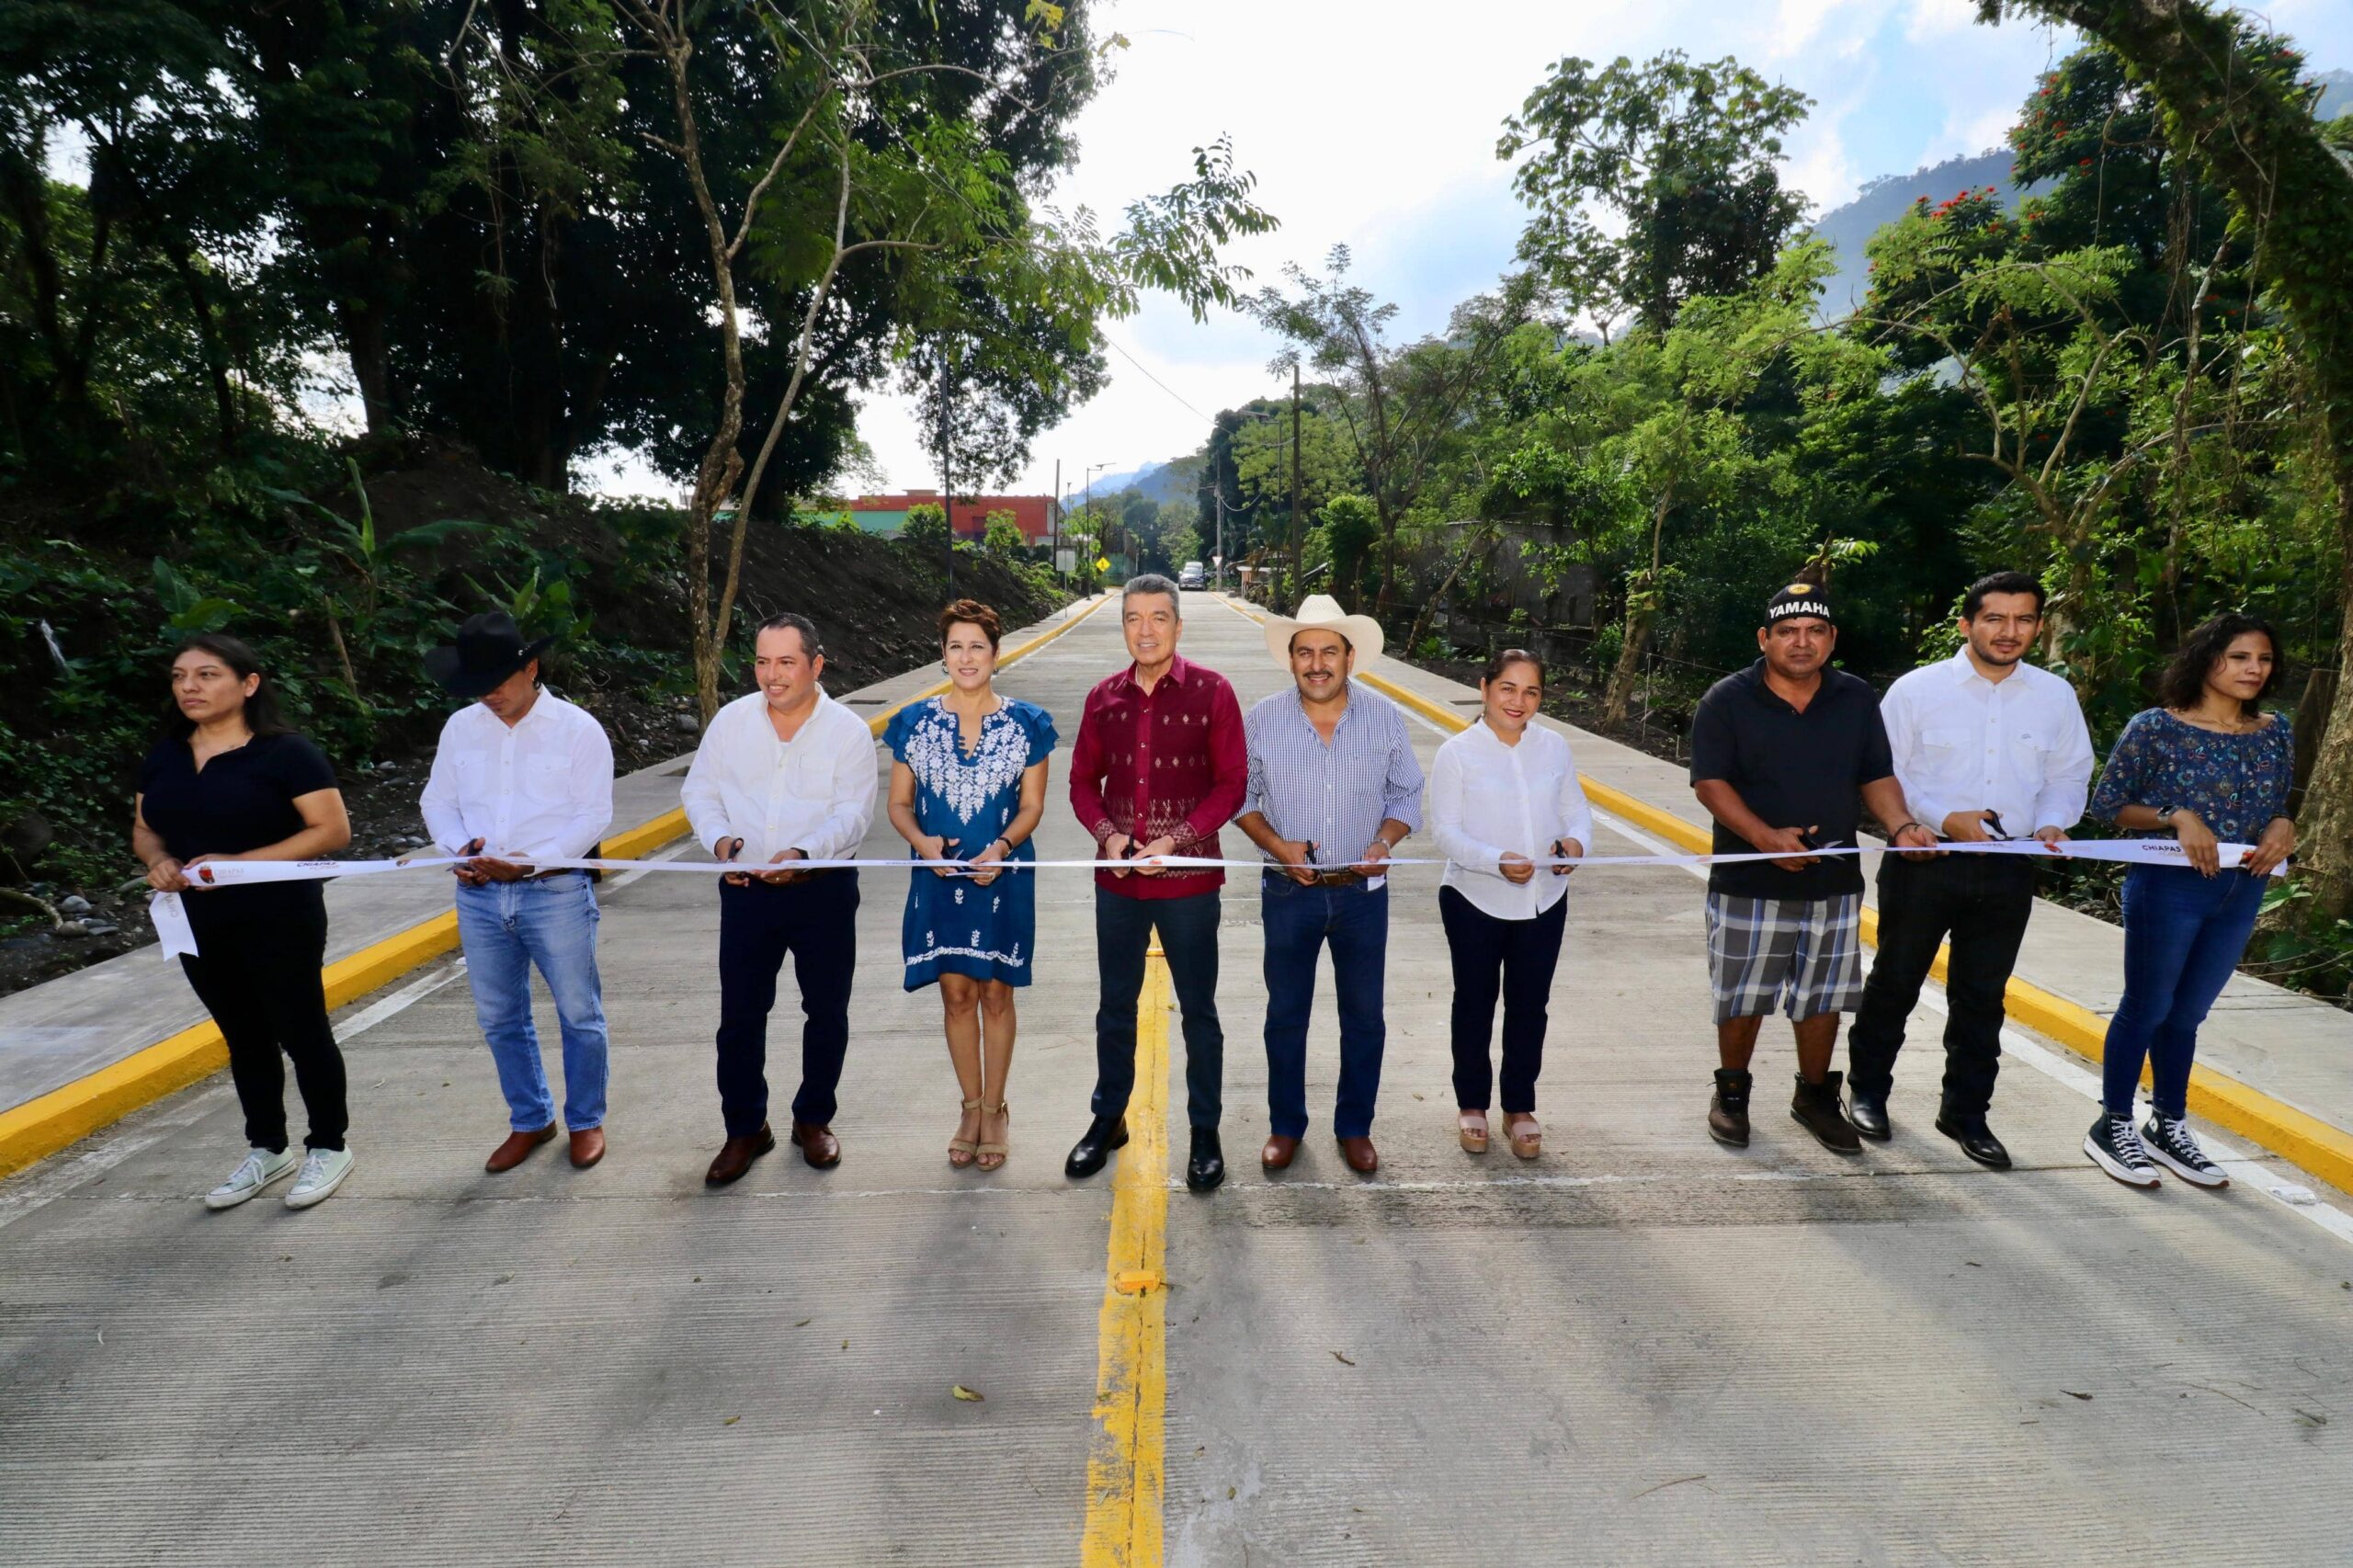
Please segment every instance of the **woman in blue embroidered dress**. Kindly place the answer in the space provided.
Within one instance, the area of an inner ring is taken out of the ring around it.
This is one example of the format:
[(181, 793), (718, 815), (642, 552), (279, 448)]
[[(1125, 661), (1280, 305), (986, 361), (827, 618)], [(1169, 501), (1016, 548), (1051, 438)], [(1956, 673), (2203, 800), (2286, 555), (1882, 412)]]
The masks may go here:
[[(2132, 1186), (2155, 1187), (2159, 1163), (2194, 1186), (2228, 1186), (2228, 1176), (2201, 1152), (2186, 1123), (2186, 1100), (2199, 1027), (2232, 974), (2252, 932), (2272, 869), (2294, 851), (2295, 827), (2287, 812), (2295, 754), (2288, 720), (2260, 707), (2281, 677), (2278, 639), (2269, 625), (2250, 616), (2225, 613), (2192, 631), (2159, 681), (2159, 706), (2135, 715), (2109, 755), (2088, 811), (2138, 837), (2173, 836), (2188, 866), (2135, 865), (2127, 872), (2123, 892), (2125, 985), (2105, 1040), (2103, 1110), (2085, 1140), (2086, 1153), (2109, 1176)], [(2135, 1132), (2135, 1097), (2144, 1059), (2153, 1074), (2152, 1117)], [(2222, 842), (2253, 846), (2240, 865), (2224, 869), (2217, 848)]]
[(887, 813), (921, 861), (969, 861), (969, 871), (945, 864), (912, 874), (903, 926), (905, 989), (939, 983), (949, 1051), (962, 1094), (962, 1117), (948, 1148), (950, 1165), (995, 1171), (1008, 1153), (1005, 1085), (1016, 1036), (1015, 988), (1029, 984), (1035, 930), (1034, 872), (1001, 870), (999, 862), (1035, 860), (1029, 840), (1042, 815), (1050, 758), (1058, 738), (1051, 717), (1038, 706), (999, 696), (992, 687), (1001, 629), (994, 609), (967, 598), (947, 607), (939, 619), (949, 693), (907, 706), (893, 716), (884, 737), (894, 756)]

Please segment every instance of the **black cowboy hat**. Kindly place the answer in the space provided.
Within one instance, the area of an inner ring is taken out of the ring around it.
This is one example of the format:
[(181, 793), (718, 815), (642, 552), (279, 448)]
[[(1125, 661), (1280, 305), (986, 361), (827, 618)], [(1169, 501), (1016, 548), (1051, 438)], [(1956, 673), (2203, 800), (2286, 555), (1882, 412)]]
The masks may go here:
[(454, 646), (436, 647), (423, 656), (426, 673), (451, 695), (471, 699), (482, 697), (536, 658), (555, 640), (551, 635), (526, 644), (512, 617), (502, 611), (472, 616), (460, 627)]

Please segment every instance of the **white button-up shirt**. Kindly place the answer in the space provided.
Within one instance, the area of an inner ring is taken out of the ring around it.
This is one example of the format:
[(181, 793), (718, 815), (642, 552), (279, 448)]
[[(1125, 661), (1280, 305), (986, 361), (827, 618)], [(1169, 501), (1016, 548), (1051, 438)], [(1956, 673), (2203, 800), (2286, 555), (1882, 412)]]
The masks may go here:
[(524, 718), (511, 726), (477, 701), (452, 713), (445, 724), (420, 805), (429, 835), (445, 852), (456, 854), (479, 838), (485, 855), (523, 861), (544, 858), (581, 858), (597, 844), (611, 823), (614, 767), (610, 744), (600, 724), (587, 712), (543, 688)]
[(819, 691), (813, 709), (790, 742), (779, 740), (768, 717), (766, 693), (756, 690), (721, 708), (705, 733), (682, 788), (682, 801), (699, 843), (709, 848), (722, 839), (743, 837), (742, 862), (766, 864), (781, 851), (797, 848), (811, 859), (845, 858), (862, 843), (871, 820), (880, 777), (875, 738), (867, 722)]
[(1965, 647), (1949, 659), (1914, 670), (1893, 683), (1880, 704), (1899, 781), (1915, 819), (1939, 833), (1949, 813), (1992, 809), (2009, 837), (2025, 837), (2041, 827), (2071, 828), (2083, 815), (2094, 767), (2093, 747), (2078, 701), (2067, 681), (2046, 670), (2021, 662), (2000, 682), (1989, 681), (1976, 670)]
[(1514, 885), (1502, 876), (1497, 864), (1506, 852), (1543, 859), (1556, 840), (1573, 839), (1590, 851), (1593, 822), (1567, 739), (1557, 732), (1530, 722), (1517, 744), (1506, 744), (1483, 719), (1442, 744), (1434, 760), (1425, 810), (1435, 841), (1449, 861), (1441, 881), (1490, 916), (1508, 920), (1532, 919), (1566, 895), (1567, 879), (1540, 867), (1525, 885)]

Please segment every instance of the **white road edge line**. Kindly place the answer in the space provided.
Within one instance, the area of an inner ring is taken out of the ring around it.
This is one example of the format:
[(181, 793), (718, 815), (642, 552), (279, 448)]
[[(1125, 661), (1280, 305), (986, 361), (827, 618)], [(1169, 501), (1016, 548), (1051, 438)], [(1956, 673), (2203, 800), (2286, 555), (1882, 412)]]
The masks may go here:
[[(2342, 1241), (2353, 1244), (2353, 1216), (2324, 1201), (2298, 1202), (2284, 1187), (2311, 1196), (2302, 1185), (2282, 1183), (2273, 1169), (2214, 1136), (2201, 1136), (2201, 1142), (2235, 1182), (2245, 1183), (2279, 1205)], [(2085, 1064), (2006, 1027), (2000, 1038), (2006, 1053), (2096, 1104), (2102, 1099), (2102, 1082)], [(1677, 852), (1612, 814), (1596, 809), (1594, 818), (1628, 839), (1659, 855)], [(1920, 1005), (1940, 1015), (1946, 1011), (1942, 986), (1932, 980), (1923, 989)], [(1685, 871), (1704, 881), (1708, 873), (1699, 867), (1684, 867)]]
[[(655, 862), (672, 860), (697, 846), (690, 835), (665, 849), (642, 858), (646, 860)], [(612, 880), (603, 890), (607, 895), (649, 874), (649, 869), (642, 867), (620, 874)]]
[[(189, 1095), (185, 1102), (146, 1120), (135, 1132), (108, 1139), (98, 1146), (52, 1167), (43, 1161), (15, 1180), (0, 1184), (0, 1229), (19, 1220), (163, 1140), (166, 1134), (186, 1127), (211, 1113), (233, 1087), (227, 1083), (214, 1083)], [(338, 1044), (346, 1043), (448, 985), (465, 971), (465, 960), (460, 955), (359, 1012), (335, 1029)]]

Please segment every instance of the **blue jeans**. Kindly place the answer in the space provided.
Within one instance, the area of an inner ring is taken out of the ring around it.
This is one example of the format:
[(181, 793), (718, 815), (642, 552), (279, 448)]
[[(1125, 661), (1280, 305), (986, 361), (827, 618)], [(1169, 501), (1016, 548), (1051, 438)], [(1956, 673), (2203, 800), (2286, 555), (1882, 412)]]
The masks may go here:
[(566, 1091), (563, 1123), (574, 1132), (597, 1127), (605, 1120), (609, 1045), (594, 948), (600, 915), (587, 874), (574, 871), (540, 879), (455, 889), (459, 928), (480, 1027), (491, 1051), (515, 1131), (532, 1131), (551, 1124), (555, 1115), (532, 1016), (529, 973), (536, 964), (555, 1003), (561, 1028)]
[(1263, 971), (1267, 998), (1265, 1028), (1271, 1131), (1278, 1136), (1303, 1137), (1308, 1126), (1305, 1085), (1306, 1040), (1319, 952), (1328, 941), (1332, 955), (1340, 1026), (1340, 1065), (1334, 1123), (1336, 1138), (1370, 1135), (1385, 1045), (1383, 998), (1389, 891), (1355, 884), (1302, 887), (1286, 877), (1268, 875), (1262, 878)]
[(2181, 866), (2134, 866), (2126, 873), (2122, 899), (2125, 936), (2125, 990), (2107, 1030), (2103, 1062), (2104, 1104), (2113, 1113), (2131, 1115), (2144, 1058), (2153, 1074), (2152, 1106), (2161, 1117), (2183, 1118), (2199, 1028), (2234, 970), (2253, 930), (2269, 879), (2227, 869), (2209, 879)]
[(1136, 899), (1098, 887), (1095, 890), (1099, 996), (1096, 1023), (1097, 1078), (1090, 1110), (1097, 1117), (1124, 1116), (1134, 1085), (1138, 1006), (1152, 935), (1157, 929), (1181, 1017), (1186, 1047), (1188, 1124), (1192, 1129), (1216, 1131), (1222, 1115), (1222, 1031), (1216, 1006), (1221, 895), (1217, 890), (1174, 899)]

